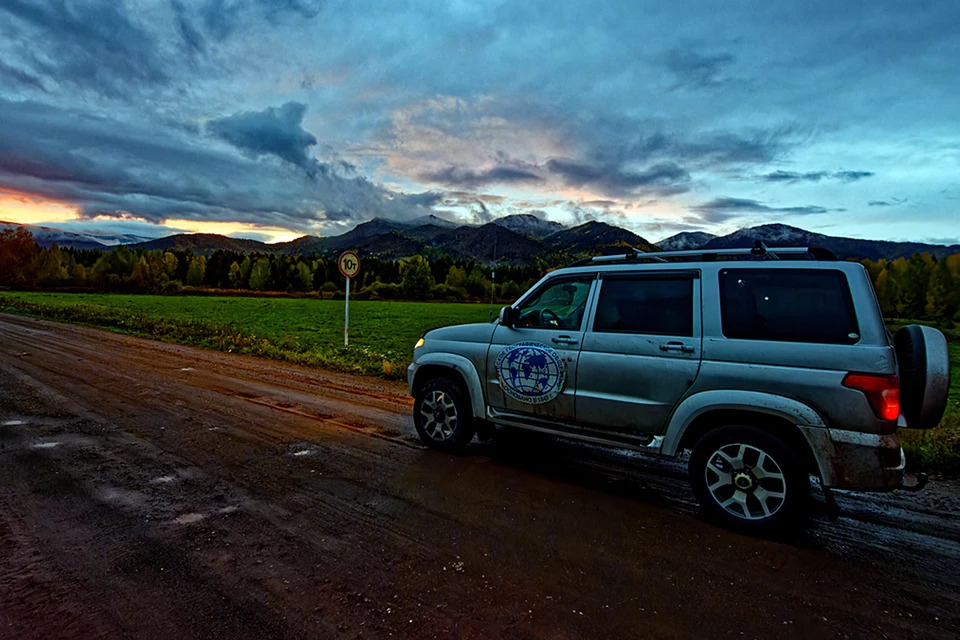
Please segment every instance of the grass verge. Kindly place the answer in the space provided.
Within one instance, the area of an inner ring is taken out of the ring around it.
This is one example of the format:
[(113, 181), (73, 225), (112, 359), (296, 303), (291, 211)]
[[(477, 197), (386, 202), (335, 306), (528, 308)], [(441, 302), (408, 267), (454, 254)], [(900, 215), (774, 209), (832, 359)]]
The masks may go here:
[(142, 296), (94, 294), (58, 294), (27, 292), (0, 293), (0, 311), (51, 320), (91, 326), (126, 334), (229, 352), (263, 357), (350, 373), (403, 380), (412, 352), (413, 344), (424, 330), (446, 324), (483, 321), (489, 317), (489, 309), (485, 305), (369, 302), (351, 303), (350, 348), (343, 348), (343, 302), (317, 300)]

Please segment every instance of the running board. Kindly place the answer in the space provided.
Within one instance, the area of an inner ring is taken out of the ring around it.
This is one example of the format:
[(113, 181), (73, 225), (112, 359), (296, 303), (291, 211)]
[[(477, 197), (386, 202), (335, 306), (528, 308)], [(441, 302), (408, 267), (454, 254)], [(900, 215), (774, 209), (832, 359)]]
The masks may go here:
[(487, 420), (499, 425), (524, 429), (599, 444), (624, 448), (636, 451), (659, 454), (663, 440), (663, 436), (655, 436), (651, 438), (589, 431), (585, 429), (562, 424), (555, 424), (548, 426), (538, 421), (529, 420), (516, 416), (490, 413)]

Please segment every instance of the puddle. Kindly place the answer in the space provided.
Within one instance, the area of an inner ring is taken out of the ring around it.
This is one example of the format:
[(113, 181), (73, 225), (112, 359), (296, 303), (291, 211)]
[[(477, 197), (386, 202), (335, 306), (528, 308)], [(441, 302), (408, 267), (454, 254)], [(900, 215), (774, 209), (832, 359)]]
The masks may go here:
[(60, 443), (55, 441), (49, 442), (43, 442), (32, 445), (32, 448), (37, 449), (45, 449), (52, 448), (56, 447), (60, 445)]
[(217, 513), (222, 514), (230, 514), (239, 511), (239, 507), (235, 506), (227, 506), (219, 509)]
[(191, 367), (187, 367), (185, 368), (181, 368), (180, 371), (191, 371), (195, 370)]
[(172, 521), (176, 524), (184, 525), (196, 523), (206, 518), (205, 514), (197, 513), (188, 513), (177, 517)]
[(169, 475), (165, 475), (154, 478), (150, 480), (150, 484), (170, 484), (176, 482), (176, 478)]
[(301, 450), (293, 452), (291, 455), (296, 456), (304, 456), (313, 455), (317, 452), (316, 451), (311, 449), (304, 449), (306, 450)]
[(140, 492), (116, 487), (106, 486), (96, 489), (95, 496), (104, 502), (124, 508), (133, 509), (138, 509), (144, 504), (146, 496)]
[(18, 426), (26, 424), (26, 422), (21, 420), (9, 420), (4, 422), (3, 421), (3, 426)]

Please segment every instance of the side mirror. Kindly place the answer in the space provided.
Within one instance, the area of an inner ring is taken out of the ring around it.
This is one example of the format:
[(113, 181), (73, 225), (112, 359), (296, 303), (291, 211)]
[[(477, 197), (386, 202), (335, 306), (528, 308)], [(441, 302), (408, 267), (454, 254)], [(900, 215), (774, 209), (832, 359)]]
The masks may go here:
[(519, 310), (516, 309), (510, 306), (506, 306), (501, 309), (499, 316), (499, 324), (509, 327), (513, 327), (516, 323), (519, 317)]

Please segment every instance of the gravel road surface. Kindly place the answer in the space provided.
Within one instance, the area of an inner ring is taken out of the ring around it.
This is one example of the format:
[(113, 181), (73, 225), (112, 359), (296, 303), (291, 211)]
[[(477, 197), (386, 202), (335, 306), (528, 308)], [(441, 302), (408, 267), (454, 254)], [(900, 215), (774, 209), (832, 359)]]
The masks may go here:
[(783, 541), (760, 540), (728, 532), (700, 519), (681, 464), (545, 438), (512, 437), (472, 446), (462, 457), (428, 451), (415, 439), (406, 389), (400, 384), (144, 340), (78, 327), (0, 314), (0, 638), (250, 638), (599, 638), (960, 638), (960, 484), (933, 480), (921, 494), (840, 494), (844, 518), (831, 524), (819, 505), (808, 528)]

